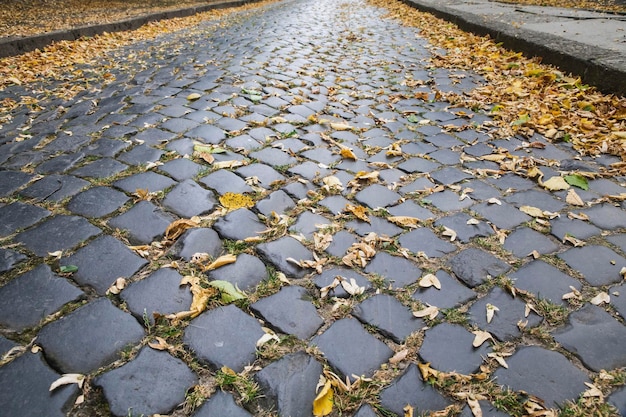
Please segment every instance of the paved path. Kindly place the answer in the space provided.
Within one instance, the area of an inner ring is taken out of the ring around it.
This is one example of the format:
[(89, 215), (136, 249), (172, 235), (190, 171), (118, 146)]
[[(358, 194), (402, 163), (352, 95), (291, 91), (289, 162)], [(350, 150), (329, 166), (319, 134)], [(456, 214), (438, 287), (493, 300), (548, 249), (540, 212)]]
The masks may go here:
[[(624, 192), (618, 180), (596, 179), (577, 194), (594, 205), (578, 208), (566, 202), (567, 191), (548, 192), (527, 177), (500, 171), (492, 155), (504, 147), (513, 156), (536, 158), (546, 179), (563, 170), (595, 171), (615, 158), (578, 159), (574, 150), (535, 137), (545, 148), (527, 147), (522, 139), (493, 140), (488, 127), (476, 128), (490, 117), (438, 102), (434, 90), (464, 92), (484, 82), (476, 73), (428, 68), (429, 46), (415, 30), (381, 18), (385, 13), (358, 0), (285, 1), (249, 14), (231, 17), (216, 30), (212, 23), (120, 50), (118, 68), (110, 70), (114, 80), (67, 101), (46, 98), (40, 111), (18, 113), (1, 129), (0, 216), (2, 286), (0, 290), (0, 352), (9, 353), (0, 369), (2, 414), (13, 416), (114, 415), (258, 415), (309, 416), (324, 366), (341, 376), (373, 378), (345, 393), (336, 387), (335, 413), (359, 416), (403, 414), (408, 403), (419, 413), (454, 407), (467, 417), (472, 412), (454, 393), (466, 389), (487, 395), (480, 402), (485, 416), (517, 415), (527, 397), (508, 393), (525, 391), (550, 408), (577, 399), (597, 376), (626, 366), (625, 298), (620, 269), (626, 265), (626, 208), (601, 197)], [(251, 298), (220, 306), (216, 290), (206, 312), (178, 323), (162, 317), (191, 309), (190, 285), (178, 286), (184, 274), (200, 276), (199, 294), (211, 279), (234, 283)], [(422, 380), (417, 364), (426, 363), (440, 372), (478, 375), (463, 385), (451, 373), (434, 387)], [(80, 391), (74, 383), (49, 392), (50, 384), (66, 373), (88, 375), (83, 405), (73, 405)], [(245, 193), (255, 200), (254, 207), (221, 212), (219, 199), (228, 193)], [(195, 253), (206, 253), (212, 259), (231, 252), (237, 261), (202, 274)], [(173, 220), (198, 216), (198, 225), (167, 242), (163, 236)], [(193, 155), (195, 143), (222, 148), (212, 165)], [(9, 87), (0, 98), (34, 93), (56, 82), (43, 80), (36, 86)], [(605, 400), (626, 412), (626, 389), (616, 382)], [(368, 223), (345, 211), (347, 205), (367, 207)], [(488, 331), (494, 338), (475, 348), (473, 332)], [(257, 348), (266, 326), (280, 337)], [(611, 302), (593, 306), (589, 300), (604, 290)], [(580, 248), (562, 240), (571, 236), (588, 242)], [(259, 386), (256, 399), (245, 402), (255, 382)], [(59, 259), (48, 254), (63, 250)]]

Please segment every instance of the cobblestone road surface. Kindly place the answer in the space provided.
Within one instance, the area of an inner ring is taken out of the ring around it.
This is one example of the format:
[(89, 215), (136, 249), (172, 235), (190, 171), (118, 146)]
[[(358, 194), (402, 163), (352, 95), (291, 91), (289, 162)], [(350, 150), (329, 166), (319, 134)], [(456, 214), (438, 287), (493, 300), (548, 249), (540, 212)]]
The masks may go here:
[[(572, 149), (535, 137), (545, 148), (526, 147), (522, 138), (497, 139), (490, 135), (489, 116), (439, 102), (436, 90), (463, 92), (486, 82), (471, 72), (429, 68), (427, 59), (433, 51), (416, 30), (382, 18), (385, 13), (358, 0), (294, 0), (232, 17), (216, 28), (214, 22), (120, 50), (118, 67), (109, 70), (108, 83), (95, 85), (68, 101), (42, 97), (42, 109), (16, 112), (0, 131), (0, 268), (3, 275), (0, 293), (1, 413), (10, 416), (116, 415), (237, 416), (255, 415), (310, 416), (319, 378), (325, 368), (340, 376), (372, 378), (345, 394), (336, 387), (335, 412), (354, 416), (401, 415), (409, 403), (417, 414), (454, 407), (463, 417), (472, 413), (448, 387), (491, 387), (481, 405), (485, 416), (519, 414), (523, 390), (550, 409), (578, 399), (593, 379), (626, 366), (626, 297), (620, 271), (626, 264), (626, 209), (608, 201), (581, 208), (566, 203), (567, 191), (550, 192), (525, 177), (500, 170), (492, 155), (505, 148), (512, 155), (538, 159), (546, 179), (563, 170), (591, 171), (615, 161), (610, 157), (579, 159)], [(250, 299), (222, 305), (214, 297), (205, 312), (177, 324), (161, 316), (189, 310), (193, 295), (180, 278), (193, 272), (205, 284), (210, 280), (228, 281), (247, 293)], [(624, 192), (617, 179), (596, 179), (577, 193), (587, 202)], [(417, 365), (423, 362), (444, 373), (477, 374), (472, 383), (460, 384), (451, 376), (436, 387), (424, 382)], [(193, 262), (195, 253), (236, 254), (236, 262), (202, 274)], [(65, 81), (42, 80), (36, 85), (13, 86), (0, 93), (0, 98), (39, 95)], [(48, 391), (61, 374), (87, 374), (85, 404), (73, 405), (81, 391), (75, 383)], [(220, 198), (228, 192), (250, 195), (255, 206), (220, 212)], [(174, 220), (199, 216), (199, 223), (171, 242), (163, 240), (166, 229)], [(605, 400), (626, 413), (626, 391), (617, 381)], [(192, 155), (196, 143), (222, 148), (212, 164)], [(341, 259), (359, 244), (364, 264), (348, 267)], [(348, 205), (366, 207), (367, 223), (345, 210)], [(256, 346), (266, 327), (275, 331), (279, 339)], [(474, 348), (475, 331), (489, 331), (493, 338)], [(611, 300), (594, 306), (589, 300), (604, 291)], [(128, 285), (112, 294), (109, 287), (122, 277)], [(170, 346), (162, 351), (152, 347), (159, 337)], [(338, 275), (354, 285), (331, 286)], [(575, 248), (564, 236), (588, 242)], [(540, 214), (519, 210), (524, 206), (538, 207)], [(413, 315), (432, 305), (425, 318)], [(568, 212), (584, 213), (577, 219), (568, 219)], [(258, 383), (257, 398), (246, 399)]]

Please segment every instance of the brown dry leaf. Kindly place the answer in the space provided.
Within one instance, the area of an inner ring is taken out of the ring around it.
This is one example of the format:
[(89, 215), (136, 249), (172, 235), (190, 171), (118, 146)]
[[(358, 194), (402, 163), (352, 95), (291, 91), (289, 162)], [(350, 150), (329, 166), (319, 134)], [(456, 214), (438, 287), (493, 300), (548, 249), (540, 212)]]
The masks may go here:
[(370, 183), (374, 183), (378, 182), (379, 175), (379, 171), (373, 171), (369, 172), (363, 171), (358, 171), (355, 175), (354, 180), (357, 180), (366, 182)]
[(499, 308), (492, 304), (488, 303), (486, 305), (486, 317), (487, 323), (491, 323), (496, 312), (499, 311)]
[(259, 348), (270, 341), (273, 340), (279, 343), (280, 343), (280, 338), (276, 335), (274, 331), (266, 327), (262, 327), (263, 332), (264, 330), (264, 335), (259, 338), (256, 342), (256, 347)]
[(403, 408), (403, 417), (414, 417), (414, 407), (409, 404), (408, 404), (404, 407)]
[(575, 287), (571, 286), (570, 287), (570, 292), (563, 295), (562, 298), (564, 300), (574, 299), (577, 300), (582, 300), (582, 294)]
[[(321, 390), (317, 395), (313, 402), (313, 415), (316, 417), (322, 417), (327, 415), (332, 412), (333, 404), (333, 392), (330, 380), (326, 380)], [(322, 378), (324, 376), (319, 376)]]
[(407, 356), (409, 352), (409, 349), (402, 349), (394, 354), (389, 360), (389, 364), (390, 362), (393, 366), (394, 365), (404, 360)]
[(365, 222), (370, 223), (370, 219), (367, 215), (367, 209), (363, 206), (358, 205), (346, 204), (345, 209), (345, 211), (349, 212), (355, 216), (359, 219)]
[(592, 298), (589, 302), (594, 305), (600, 305), (603, 303), (609, 304), (610, 302), (610, 296), (608, 293), (604, 292), (599, 292), (597, 295)]
[(479, 400), (467, 398), (467, 403), (474, 417), (482, 417), (483, 415), (482, 410), (478, 401)]
[(137, 188), (133, 194), (136, 198), (135, 198), (134, 202), (145, 201), (151, 201), (154, 196), (154, 193), (150, 193), (148, 189), (141, 189)]
[(587, 214), (580, 212), (578, 213), (568, 212), (568, 218), (573, 220), (575, 219), (585, 221), (589, 221), (589, 217)]
[(453, 230), (445, 226), (443, 226), (444, 231), (442, 233), (443, 236), (451, 237), (450, 238), (451, 243), (452, 241), (456, 240), (457, 236), (457, 233)]
[(432, 321), (436, 318), (439, 313), (439, 308), (435, 306), (430, 306), (429, 304), (429, 306), (421, 310), (420, 310), (413, 312), (413, 316), (420, 318), (429, 317)]
[(192, 302), (189, 310), (173, 314), (167, 315), (166, 318), (176, 320), (187, 318), (195, 318), (206, 309), (210, 298), (218, 296), (221, 292), (214, 287), (204, 288), (200, 285), (200, 278), (195, 276), (188, 275), (181, 278), (180, 286), (189, 285), (192, 293)]
[(590, 388), (581, 395), (585, 398), (596, 397), (601, 399), (605, 398), (602, 392), (598, 387), (591, 383), (585, 381), (585, 385)]
[(227, 192), (219, 197), (220, 204), (224, 207), (229, 210), (235, 210), (241, 208), (250, 208), (254, 206), (254, 200), (250, 197), (246, 195), (237, 193)]
[(362, 242), (358, 242), (351, 245), (346, 254), (342, 259), (342, 262), (346, 265), (352, 267), (359, 267), (364, 268), (367, 264), (367, 263), (376, 253), (374, 246), (367, 243), (364, 241)]
[(167, 350), (170, 346), (164, 338), (157, 336), (153, 338), (157, 341), (152, 341), (148, 343), (148, 346), (156, 350)]
[(340, 153), (341, 156), (345, 159), (357, 160), (358, 159), (357, 157), (351, 149), (347, 147), (342, 147)]
[(572, 236), (568, 234), (567, 234), (563, 237), (562, 241), (563, 243), (567, 243), (566, 242), (571, 244), (575, 247), (582, 247), (586, 245), (586, 242), (583, 241)]
[(229, 169), (246, 165), (248, 164), (244, 161), (238, 160), (230, 160), (226, 161), (222, 161), (213, 163), (212, 166), (215, 169)]
[(423, 288), (427, 288), (433, 286), (437, 289), (440, 290), (441, 288), (441, 284), (439, 280), (434, 274), (430, 273), (422, 277), (419, 281), (419, 286)]
[(165, 233), (165, 239), (171, 241), (175, 240), (183, 234), (187, 229), (198, 227), (199, 223), (199, 219), (195, 218), (190, 219), (180, 219), (173, 222), (166, 228)]
[(429, 380), (431, 376), (437, 378), (438, 378), (441, 373), (441, 372), (434, 369), (430, 367), (430, 362), (426, 362), (428, 363), (418, 363), (417, 365), (420, 372), (424, 381), (428, 381)]
[(501, 162), (511, 156), (505, 153), (495, 153), (493, 154), (485, 155), (480, 157), (479, 159), (480, 159), (493, 162)]
[(574, 189), (569, 189), (569, 190), (566, 197), (566, 202), (569, 204), (577, 206), (585, 206), (584, 202)]
[(533, 250), (526, 256), (531, 256), (535, 259), (537, 259), (541, 257), (541, 255), (537, 250)]
[(215, 158), (211, 153), (203, 152), (194, 152), (194, 156), (196, 156), (203, 160), (209, 164), (213, 164), (214, 160), (215, 162)]
[(230, 264), (236, 262), (237, 256), (233, 254), (226, 254), (228, 255), (223, 255), (219, 257), (214, 261), (208, 265), (204, 267), (204, 271), (207, 272), (218, 268), (222, 266)]
[(491, 352), (487, 354), (487, 356), (496, 360), (499, 364), (501, 366), (507, 369), (508, 369), (508, 365), (505, 360), (504, 358), (504, 354), (496, 352)]
[(472, 346), (476, 348), (482, 345), (485, 341), (490, 340), (492, 340), (495, 344), (495, 340), (493, 337), (490, 333), (486, 331), (477, 330), (472, 332), (475, 336)]
[(333, 235), (330, 233), (315, 232), (313, 235), (314, 245), (315, 250), (321, 252), (326, 250), (333, 241)]
[(116, 295), (120, 293), (126, 286), (127, 282), (125, 278), (121, 277), (120, 277), (116, 279), (116, 280), (108, 289), (106, 293), (108, 294), (112, 294)]
[(418, 228), (421, 220), (419, 218), (407, 216), (390, 216), (385, 219), (397, 225), (408, 228)]
[(559, 176), (554, 176), (544, 182), (540, 181), (539, 180), (539, 184), (546, 189), (550, 191), (555, 191), (566, 190), (572, 187), (567, 183), (563, 177)]
[(524, 213), (536, 218), (542, 218), (543, 216), (543, 211), (540, 209), (536, 207), (524, 205), (518, 209)]
[(393, 143), (387, 147), (386, 155), (389, 156), (401, 156), (403, 155), (402, 150), (400, 144), (400, 142), (395, 142)]

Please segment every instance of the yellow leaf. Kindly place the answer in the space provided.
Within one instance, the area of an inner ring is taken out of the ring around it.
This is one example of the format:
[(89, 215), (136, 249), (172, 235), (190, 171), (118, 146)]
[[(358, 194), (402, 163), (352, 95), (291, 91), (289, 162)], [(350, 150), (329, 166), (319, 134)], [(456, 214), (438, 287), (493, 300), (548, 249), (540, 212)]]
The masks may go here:
[(370, 219), (367, 215), (367, 209), (363, 206), (358, 205), (346, 204), (345, 211), (349, 212), (356, 216), (359, 219), (368, 223), (370, 223)]
[(403, 409), (404, 413), (404, 417), (413, 417), (414, 415), (414, 408), (409, 404), (407, 404)]
[(327, 380), (323, 387), (316, 397), (313, 402), (313, 412), (314, 416), (319, 417), (326, 416), (332, 412), (333, 404), (333, 391), (331, 385), (331, 381)]
[(170, 240), (175, 240), (181, 235), (188, 229), (193, 228), (198, 226), (199, 222), (194, 219), (180, 219), (173, 222), (166, 228), (165, 235), (165, 239)]
[(340, 154), (343, 158), (348, 159), (356, 160), (358, 159), (357, 157), (351, 149), (346, 147), (342, 147), (340, 153)]
[(219, 199), (221, 205), (230, 210), (235, 210), (244, 207), (249, 208), (254, 206), (254, 202), (251, 197), (241, 194), (230, 192), (225, 192)]
[(533, 217), (540, 218), (544, 217), (543, 216), (543, 211), (537, 207), (529, 206), (524, 205), (519, 208), (519, 210)]
[(402, 151), (399, 142), (395, 142), (390, 145), (386, 153), (387, 156), (402, 156)]
[(353, 127), (346, 123), (330, 123), (330, 127), (335, 130), (340, 131), (351, 130), (354, 128)]
[(236, 262), (237, 256), (232, 254), (228, 254), (219, 257), (214, 261), (210, 264), (205, 267), (204, 266), (204, 271), (210, 271), (218, 268), (222, 266), (230, 264)]
[(391, 216), (386, 218), (388, 219), (387, 220), (403, 227), (410, 228), (418, 228), (419, 226), (420, 219), (415, 217), (405, 216)]
[(197, 93), (192, 93), (187, 96), (187, 100), (192, 101), (198, 100), (201, 96), (201, 94)]
[(365, 172), (367, 171), (360, 171), (355, 174), (355, 175), (354, 179), (359, 180), (365, 180), (369, 182), (377, 182), (378, 180), (379, 175), (379, 171)]
[(554, 176), (544, 182), (540, 182), (540, 186), (541, 185), (546, 189), (550, 191), (555, 191), (566, 190), (570, 188), (570, 185), (566, 182), (564, 178), (560, 176)]

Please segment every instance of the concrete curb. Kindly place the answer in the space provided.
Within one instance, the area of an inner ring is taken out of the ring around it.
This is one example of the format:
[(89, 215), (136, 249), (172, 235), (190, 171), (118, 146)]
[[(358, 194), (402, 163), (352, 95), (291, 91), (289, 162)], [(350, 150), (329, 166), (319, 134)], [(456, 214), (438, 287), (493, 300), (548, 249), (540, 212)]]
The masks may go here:
[(480, 35), (488, 35), (495, 41), (510, 49), (521, 52), (530, 57), (541, 57), (543, 63), (551, 64), (573, 74), (580, 76), (584, 83), (592, 85), (605, 93), (611, 94), (626, 95), (626, 60), (619, 53), (598, 47), (567, 40), (547, 33), (528, 31), (500, 21), (486, 19), (481, 15), (466, 13), (462, 15), (456, 10), (441, 4), (433, 5), (417, 0), (401, 0), (406, 4), (419, 10), (430, 13), (438, 17), (456, 24), (462, 29)]
[(231, 7), (236, 7), (251, 3), (257, 2), (259, 0), (228, 0), (200, 6), (184, 8), (163, 12), (142, 15), (116, 22), (97, 25), (83, 26), (72, 29), (51, 32), (39, 35), (21, 38), (10, 38), (0, 39), (0, 58), (18, 55), (31, 51), (42, 48), (54, 42), (65, 40), (76, 40), (82, 37), (89, 37), (108, 32), (116, 32), (134, 30), (149, 22), (174, 18), (185, 17), (206, 11)]

